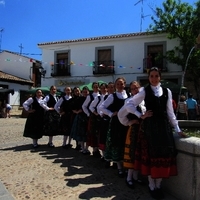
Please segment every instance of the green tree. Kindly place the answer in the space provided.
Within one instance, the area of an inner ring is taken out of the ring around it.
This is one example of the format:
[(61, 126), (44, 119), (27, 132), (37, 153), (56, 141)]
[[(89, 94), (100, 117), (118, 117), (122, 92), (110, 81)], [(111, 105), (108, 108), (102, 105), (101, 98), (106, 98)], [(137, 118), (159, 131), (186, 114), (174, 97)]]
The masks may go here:
[[(196, 2), (196, 7), (193, 7), (187, 3), (183, 2), (180, 0), (167, 0), (162, 3), (162, 8), (158, 7), (155, 10), (155, 15), (151, 18), (153, 22), (149, 27), (150, 31), (157, 33), (163, 32), (167, 34), (168, 39), (179, 39), (179, 46), (175, 46), (174, 49), (167, 51), (165, 57), (169, 62), (177, 64), (181, 66), (183, 70), (184, 70), (188, 56), (191, 50), (194, 46), (196, 42), (197, 35), (199, 34), (200, 28), (200, 1)], [(187, 74), (189, 74), (188, 79), (193, 85), (196, 90), (197, 94), (199, 94), (199, 90), (200, 76), (200, 50), (194, 50), (189, 58), (187, 68)]]

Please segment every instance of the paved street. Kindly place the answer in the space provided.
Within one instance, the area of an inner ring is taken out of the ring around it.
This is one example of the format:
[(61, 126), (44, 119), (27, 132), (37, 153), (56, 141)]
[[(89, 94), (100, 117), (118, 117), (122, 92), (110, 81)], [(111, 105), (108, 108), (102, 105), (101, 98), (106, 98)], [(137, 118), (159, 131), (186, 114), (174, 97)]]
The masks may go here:
[[(104, 165), (105, 164), (98, 159), (91, 156), (83, 155), (72, 148), (67, 150), (61, 148), (62, 142), (62, 137), (57, 135), (54, 139), (54, 143), (56, 147), (53, 149), (49, 149), (46, 144), (47, 144), (48, 138), (44, 137), (39, 141), (40, 147), (36, 150), (32, 150), (31, 139), (22, 137), (24, 125), (26, 119), (13, 117), (14, 118), (0, 119), (0, 178), (2, 185), (0, 183), (0, 200), (9, 200), (13, 199), (8, 194), (10, 194), (15, 200), (46, 200), (53, 200), (76, 200), (80, 199), (87, 200), (111, 200), (147, 200), (151, 199), (149, 195), (147, 185), (136, 185), (134, 190), (130, 189), (126, 186), (124, 178), (118, 178), (116, 169), (105, 169)], [(166, 194), (166, 200), (174, 200), (176, 199)], [(73, 148), (75, 145), (73, 142)]]

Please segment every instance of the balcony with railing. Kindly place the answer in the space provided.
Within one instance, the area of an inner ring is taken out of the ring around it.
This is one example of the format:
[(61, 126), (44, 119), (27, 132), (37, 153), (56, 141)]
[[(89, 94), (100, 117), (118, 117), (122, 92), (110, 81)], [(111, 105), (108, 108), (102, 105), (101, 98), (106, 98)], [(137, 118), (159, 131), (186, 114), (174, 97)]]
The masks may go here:
[(99, 74), (114, 74), (114, 62), (113, 60), (109, 60), (107, 61), (94, 61), (93, 64), (93, 73), (94, 75)]
[(57, 64), (50, 66), (52, 67), (51, 70), (51, 76), (55, 77), (56, 76), (71, 76), (70, 69), (70, 65), (68, 64)]
[(163, 58), (152, 60), (148, 58), (144, 58), (143, 61), (143, 71), (144, 73), (148, 73), (148, 70), (152, 68), (152, 67), (156, 67), (162, 72), (166, 72), (168, 71), (167, 67), (166, 60), (167, 59)]

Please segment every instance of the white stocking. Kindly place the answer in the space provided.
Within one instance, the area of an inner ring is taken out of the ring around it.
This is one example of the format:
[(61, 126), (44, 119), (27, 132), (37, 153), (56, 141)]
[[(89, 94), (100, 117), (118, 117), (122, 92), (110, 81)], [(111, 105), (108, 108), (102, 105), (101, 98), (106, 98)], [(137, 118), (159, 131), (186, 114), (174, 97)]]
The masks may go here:
[(132, 169), (128, 169), (127, 180), (127, 181), (132, 180), (134, 170)]
[(152, 190), (154, 190), (156, 187), (155, 183), (155, 179), (152, 179), (150, 175), (148, 177), (149, 184), (149, 188)]
[(133, 171), (133, 178), (134, 180), (138, 180), (138, 171), (134, 170)]
[(161, 186), (162, 178), (158, 178), (160, 179), (155, 179), (156, 187), (156, 188), (160, 188)]

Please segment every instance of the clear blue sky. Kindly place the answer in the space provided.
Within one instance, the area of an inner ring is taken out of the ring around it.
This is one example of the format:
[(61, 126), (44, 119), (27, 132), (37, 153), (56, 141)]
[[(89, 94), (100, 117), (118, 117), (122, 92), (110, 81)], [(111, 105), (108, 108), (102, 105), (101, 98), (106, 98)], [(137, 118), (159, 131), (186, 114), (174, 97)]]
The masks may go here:
[[(140, 30), (145, 31), (151, 22), (150, 15), (154, 15), (149, 6), (154, 8), (162, 5), (163, 0), (143, 0), (143, 15), (145, 16), (142, 22), (142, 26), (140, 25), (141, 17), (142, 0), (0, 0), (0, 30), (4, 29), (0, 34), (0, 46), (2, 50), (14, 51), (19, 53), (21, 43), (23, 47), (22, 53), (26, 53), (26, 56), (41, 60), (41, 56), (30, 54), (41, 54), (40, 50), (37, 46), (38, 43), (73, 39), (118, 34), (140, 32)], [(187, 2), (193, 6), (196, 0), (182, 0), (183, 2)]]

